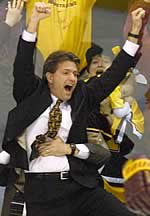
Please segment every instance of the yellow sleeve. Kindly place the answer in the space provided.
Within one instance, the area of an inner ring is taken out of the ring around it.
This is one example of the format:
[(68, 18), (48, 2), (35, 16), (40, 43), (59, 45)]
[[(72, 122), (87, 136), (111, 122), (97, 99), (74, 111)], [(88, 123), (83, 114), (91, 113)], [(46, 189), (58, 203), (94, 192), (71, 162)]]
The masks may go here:
[(117, 86), (114, 91), (110, 94), (109, 99), (110, 97), (110, 102), (112, 109), (117, 108), (122, 108), (124, 105), (124, 101), (121, 97), (121, 91), (120, 86)]
[(86, 8), (94, 7), (92, 6), (95, 4), (96, 0), (86, 0), (84, 1), (85, 3)]

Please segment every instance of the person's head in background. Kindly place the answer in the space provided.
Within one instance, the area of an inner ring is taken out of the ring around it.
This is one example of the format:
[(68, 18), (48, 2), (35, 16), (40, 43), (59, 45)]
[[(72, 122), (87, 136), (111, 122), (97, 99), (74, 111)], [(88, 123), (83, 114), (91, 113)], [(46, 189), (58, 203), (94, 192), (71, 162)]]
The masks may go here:
[(111, 63), (112, 63), (111, 59), (107, 56), (105, 56), (101, 53), (103, 53), (103, 48), (102, 48), (99, 46), (95, 44), (93, 44), (92, 47), (89, 48), (86, 53), (87, 68), (88, 74), (89, 72), (89, 77), (91, 77), (101, 74), (109, 67), (110, 67)]
[(92, 77), (96, 75), (99, 70), (101, 73), (102, 67), (102, 58), (103, 48), (102, 48), (99, 46), (95, 44), (91, 44), (93, 45), (87, 50), (86, 54), (87, 70), (89, 74), (89, 77)]

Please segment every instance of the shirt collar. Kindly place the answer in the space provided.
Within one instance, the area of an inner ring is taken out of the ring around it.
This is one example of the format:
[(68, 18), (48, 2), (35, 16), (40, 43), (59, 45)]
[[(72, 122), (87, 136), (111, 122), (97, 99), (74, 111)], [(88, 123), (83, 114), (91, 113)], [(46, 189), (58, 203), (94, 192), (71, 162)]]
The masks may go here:
[[(58, 99), (57, 97), (52, 94), (51, 93), (51, 97), (53, 102), (51, 102), (55, 104)], [(67, 101), (65, 101), (61, 103), (62, 108), (63, 107), (67, 107), (69, 105)]]

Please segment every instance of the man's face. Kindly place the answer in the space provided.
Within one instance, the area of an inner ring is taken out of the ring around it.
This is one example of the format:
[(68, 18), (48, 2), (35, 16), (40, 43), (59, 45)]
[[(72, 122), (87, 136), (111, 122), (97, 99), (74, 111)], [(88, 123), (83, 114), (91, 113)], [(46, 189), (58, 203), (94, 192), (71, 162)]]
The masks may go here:
[(70, 61), (65, 61), (58, 64), (58, 67), (55, 73), (47, 73), (47, 78), (51, 93), (58, 98), (64, 101), (66, 101), (70, 99), (75, 88), (77, 83), (78, 71), (77, 65), (74, 62)]
[(89, 73), (90, 77), (92, 77), (96, 75), (98, 73), (104, 70), (103, 69), (102, 57), (98, 55), (97, 55), (93, 57), (90, 64), (89, 69)]
[(107, 56), (101, 55), (103, 56), (96, 55), (98, 56), (94, 56), (92, 59), (91, 63), (89, 67), (89, 73), (90, 77), (96, 76), (97, 74), (101, 74), (107, 70), (111, 65), (112, 62), (110, 58)]
[(104, 56), (103, 54), (102, 59), (102, 63), (103, 71), (105, 71), (111, 66), (112, 62), (111, 58), (108, 56)]

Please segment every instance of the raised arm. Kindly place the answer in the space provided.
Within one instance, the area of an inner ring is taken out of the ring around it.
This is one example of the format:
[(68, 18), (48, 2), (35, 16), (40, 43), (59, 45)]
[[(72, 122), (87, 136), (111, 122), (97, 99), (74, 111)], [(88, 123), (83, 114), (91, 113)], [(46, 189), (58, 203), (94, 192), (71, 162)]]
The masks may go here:
[(132, 12), (132, 26), (130, 32), (131, 33), (122, 50), (115, 59), (112, 64), (110, 68), (108, 68), (106, 72), (102, 74), (103, 75), (99, 78), (95, 79), (95, 81), (89, 83), (90, 89), (91, 87), (94, 91), (96, 96), (96, 101), (100, 101), (107, 97), (124, 78), (125, 78), (126, 74), (130, 68), (134, 65), (135, 59), (134, 55), (135, 56), (139, 48), (138, 41), (139, 34), (142, 27), (142, 20), (145, 14), (145, 11), (141, 8), (139, 8)]
[(35, 5), (26, 30), (25, 29), (21, 37), (18, 44), (17, 53), (14, 64), (14, 73), (13, 71), (14, 79), (14, 84), (13, 93), (15, 100), (16, 98), (17, 103), (19, 103), (23, 100), (28, 96), (29, 96), (35, 91), (37, 87), (40, 83), (40, 78), (35, 75), (34, 70), (34, 54), (36, 42), (36, 34), (40, 20), (45, 18), (49, 16), (50, 14), (50, 9), (49, 4), (47, 4), (43, 2), (36, 2)]

